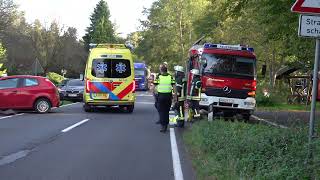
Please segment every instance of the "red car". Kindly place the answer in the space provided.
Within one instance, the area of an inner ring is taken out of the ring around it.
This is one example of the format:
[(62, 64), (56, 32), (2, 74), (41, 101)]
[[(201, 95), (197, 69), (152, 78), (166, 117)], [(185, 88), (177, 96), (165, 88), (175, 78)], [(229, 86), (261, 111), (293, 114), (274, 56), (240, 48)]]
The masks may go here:
[(49, 111), (53, 107), (59, 107), (60, 103), (59, 93), (55, 85), (48, 79), (44, 77), (24, 75), (19, 75), (17, 76), (11, 76), (0, 78), (0, 109), (2, 110), (9, 109), (30, 110), (32, 109), (40, 113), (45, 113)]

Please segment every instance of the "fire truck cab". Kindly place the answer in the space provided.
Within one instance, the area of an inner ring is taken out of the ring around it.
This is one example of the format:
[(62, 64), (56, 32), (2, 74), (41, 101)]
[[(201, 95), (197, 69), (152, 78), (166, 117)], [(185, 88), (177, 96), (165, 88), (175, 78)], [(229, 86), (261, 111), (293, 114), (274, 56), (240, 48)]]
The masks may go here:
[(199, 56), (201, 64), (202, 91), (201, 96), (200, 107), (204, 108), (213, 113), (213, 114), (222, 113), (224, 117), (231, 117), (238, 114), (241, 114), (244, 120), (248, 120), (255, 109), (256, 105), (255, 94), (256, 96), (256, 56), (254, 53), (254, 49), (246, 46), (238, 45), (212, 44), (208, 43), (203, 45), (203, 49), (200, 56)]

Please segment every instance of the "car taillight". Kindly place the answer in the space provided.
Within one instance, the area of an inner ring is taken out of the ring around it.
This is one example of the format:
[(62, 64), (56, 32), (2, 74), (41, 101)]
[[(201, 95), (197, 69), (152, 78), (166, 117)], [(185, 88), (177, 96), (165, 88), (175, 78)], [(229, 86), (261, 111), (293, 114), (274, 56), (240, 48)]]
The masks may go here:
[(136, 82), (134, 80), (133, 83), (132, 92), (135, 93), (136, 87)]
[(86, 79), (86, 93), (89, 93), (90, 91), (90, 81)]

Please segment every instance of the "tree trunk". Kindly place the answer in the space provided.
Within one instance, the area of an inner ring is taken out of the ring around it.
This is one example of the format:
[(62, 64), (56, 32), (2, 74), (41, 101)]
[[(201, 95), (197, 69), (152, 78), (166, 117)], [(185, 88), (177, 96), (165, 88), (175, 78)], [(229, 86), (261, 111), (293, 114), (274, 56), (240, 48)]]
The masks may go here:
[(273, 89), (275, 85), (275, 63), (274, 65), (275, 61), (276, 55), (275, 49), (273, 49), (272, 54), (272, 56), (270, 66), (270, 85), (271, 89)]
[(182, 25), (183, 21), (182, 23), (183, 19), (183, 0), (180, 0), (180, 7), (179, 22), (179, 26), (180, 38), (181, 54), (181, 62), (184, 62), (184, 55), (185, 49), (183, 41), (183, 29)]

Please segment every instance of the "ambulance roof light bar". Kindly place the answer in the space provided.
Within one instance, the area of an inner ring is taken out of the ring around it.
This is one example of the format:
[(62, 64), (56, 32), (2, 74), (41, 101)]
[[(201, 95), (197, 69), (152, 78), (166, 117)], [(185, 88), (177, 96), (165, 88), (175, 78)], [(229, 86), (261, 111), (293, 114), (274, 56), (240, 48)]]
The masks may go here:
[(236, 50), (240, 50), (240, 51), (242, 50), (252, 52), (254, 52), (254, 48), (244, 46), (240, 45), (232, 45), (218, 44), (206, 43), (205, 45), (204, 43), (204, 48), (207, 49), (215, 48), (220, 49)]
[(126, 45), (122, 44), (100, 44), (90, 43), (89, 45), (90, 49), (95, 48), (111, 48), (124, 49), (128, 48)]

